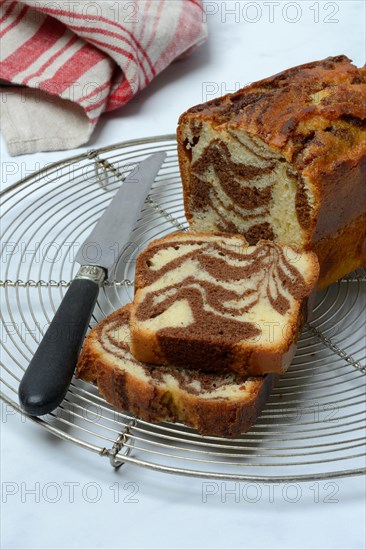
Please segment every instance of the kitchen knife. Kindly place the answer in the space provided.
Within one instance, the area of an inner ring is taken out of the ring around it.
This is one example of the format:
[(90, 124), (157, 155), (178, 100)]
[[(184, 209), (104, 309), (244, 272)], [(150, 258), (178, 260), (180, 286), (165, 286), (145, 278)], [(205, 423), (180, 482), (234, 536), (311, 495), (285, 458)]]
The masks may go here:
[(123, 250), (128, 244), (128, 240), (153, 182), (167, 154), (160, 152), (152, 155), (139, 164), (126, 179), (88, 237), (80, 248), (75, 259), (81, 266), (65, 295), (53, 319), (23, 377), (19, 386), (19, 401), (24, 411), (30, 415), (37, 416), (46, 414), (57, 408), (65, 396), (73, 375), (80, 350), (101, 286), (115, 268)]

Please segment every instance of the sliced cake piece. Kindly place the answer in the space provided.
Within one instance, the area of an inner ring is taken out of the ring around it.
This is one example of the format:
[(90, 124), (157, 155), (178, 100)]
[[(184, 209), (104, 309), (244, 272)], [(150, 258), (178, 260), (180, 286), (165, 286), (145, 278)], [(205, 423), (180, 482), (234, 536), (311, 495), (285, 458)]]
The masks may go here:
[(254, 378), (237, 376), (233, 374), (221, 375), (211, 375), (174, 367), (160, 367), (144, 364), (134, 359), (130, 352), (131, 337), (129, 328), (130, 306), (126, 306), (112, 314), (96, 326), (87, 337), (77, 366), (77, 375), (84, 380), (95, 383), (106, 400), (121, 411), (130, 413), (141, 419), (151, 422), (171, 421), (180, 422), (197, 429), (201, 434), (225, 437), (234, 437), (249, 429), (256, 419), (267, 399), (274, 379), (272, 375)]
[(295, 352), (298, 335), (306, 316), (307, 299), (317, 281), (318, 265), (316, 254), (309, 252), (299, 252), (291, 247), (277, 245), (269, 241), (261, 241), (255, 246), (249, 246), (244, 237), (224, 234), (199, 234), (178, 232), (151, 243), (136, 261), (135, 295), (131, 316), (131, 353), (142, 362), (165, 365), (172, 364), (211, 373), (236, 372), (243, 375), (281, 374), (287, 369)]
[(180, 117), (177, 133), (179, 160), (183, 184), (186, 215), (192, 231), (240, 233), (253, 245), (261, 238), (316, 251), (320, 265), (319, 289), (366, 263), (366, 69), (354, 66), (346, 56), (339, 56), (292, 68), (272, 77), (252, 84), (236, 92), (191, 108)]

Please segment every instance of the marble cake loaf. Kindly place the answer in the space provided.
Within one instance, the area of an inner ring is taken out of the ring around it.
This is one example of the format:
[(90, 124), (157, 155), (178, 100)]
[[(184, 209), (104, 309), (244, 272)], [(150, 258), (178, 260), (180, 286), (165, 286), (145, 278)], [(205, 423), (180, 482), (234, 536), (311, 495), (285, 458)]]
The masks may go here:
[(156, 367), (144, 364), (134, 359), (130, 352), (130, 332), (129, 328), (130, 306), (128, 305), (112, 314), (96, 326), (87, 337), (78, 363), (77, 372), (78, 377), (96, 384), (106, 400), (118, 409), (150, 422), (172, 421), (181, 422), (198, 430), (201, 434), (224, 437), (235, 437), (248, 430), (255, 421), (267, 399), (275, 377), (271, 375), (260, 377), (239, 377), (234, 374), (222, 375), (205, 374), (169, 366)]
[(241, 233), (252, 244), (263, 238), (315, 251), (318, 256), (320, 265), (319, 288), (325, 287), (347, 273), (363, 265), (366, 259), (366, 68), (356, 68), (346, 56), (338, 56), (292, 68), (272, 77), (252, 84), (236, 92), (191, 108), (180, 117), (177, 133), (179, 161), (183, 183), (186, 215), (192, 231)]
[(240, 375), (258, 376), (268, 373), (282, 374), (288, 367), (295, 352), (298, 334), (307, 315), (308, 299), (316, 282), (319, 270), (316, 255), (311, 252), (298, 252), (291, 247), (278, 245), (270, 241), (261, 241), (255, 246), (249, 246), (244, 237), (224, 234), (198, 234), (178, 232), (152, 242), (136, 260), (135, 294), (131, 316), (131, 351), (135, 358), (146, 363), (181, 366), (212, 373), (236, 372)]

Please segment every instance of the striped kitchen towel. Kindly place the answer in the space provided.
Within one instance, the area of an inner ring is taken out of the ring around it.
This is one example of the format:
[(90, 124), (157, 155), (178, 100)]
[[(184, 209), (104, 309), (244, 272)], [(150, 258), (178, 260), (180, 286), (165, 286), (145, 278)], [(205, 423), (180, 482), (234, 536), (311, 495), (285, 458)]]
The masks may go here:
[(0, 0), (0, 39), (1, 127), (10, 155), (73, 148), (87, 142), (101, 114), (123, 106), (139, 91), (148, 85), (151, 80), (174, 60), (185, 55), (207, 38), (207, 30), (200, 0), (154, 0), (114, 1), (102, 0), (90, 2), (85, 0), (25, 0), (21, 1)]

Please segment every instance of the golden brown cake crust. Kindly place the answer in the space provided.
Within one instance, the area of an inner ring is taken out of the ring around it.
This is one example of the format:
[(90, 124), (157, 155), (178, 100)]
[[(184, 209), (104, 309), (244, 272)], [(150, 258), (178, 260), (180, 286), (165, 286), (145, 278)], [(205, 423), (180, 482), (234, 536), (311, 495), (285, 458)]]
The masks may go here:
[[(299, 176), (298, 186), (305, 180), (310, 183), (315, 199), (313, 219), (309, 220), (307, 248), (324, 250), (324, 239), (332, 239), (336, 233), (341, 231), (344, 238), (356, 249), (362, 248), (366, 233), (366, 227), (361, 228), (361, 232), (357, 237), (351, 229), (347, 238), (347, 227), (366, 213), (366, 68), (356, 68), (346, 56), (340, 55), (289, 69), (271, 77), (254, 83), (236, 92), (191, 108), (180, 117), (177, 134), (179, 159), (183, 182), (186, 214), (189, 222), (193, 219), (188, 200), (190, 193), (190, 154), (184, 141), (183, 126), (189, 123), (192, 136), (199, 136), (201, 123), (208, 120), (213, 127), (225, 128), (228, 132), (242, 130), (255, 139), (260, 140), (290, 163)], [(318, 286), (324, 286), (335, 280), (331, 273), (344, 275), (346, 271), (340, 265), (334, 270), (334, 266), (338, 259), (334, 250), (324, 260)], [(365, 263), (365, 255), (357, 257), (351, 250), (353, 261), (347, 260), (347, 269), (356, 269)], [(333, 265), (332, 272), (327, 272), (326, 265)], [(351, 235), (355, 240), (351, 243)]]
[[(222, 437), (236, 437), (250, 428), (254, 423), (267, 400), (275, 378), (271, 375), (255, 378), (238, 378), (235, 384), (242, 384), (243, 395), (233, 399), (217, 398), (202, 398), (198, 392), (184, 391), (184, 386), (177, 392), (170, 391), (167, 385), (157, 383), (153, 380), (144, 380), (128, 370), (118, 367), (118, 357), (106, 353), (101, 344), (101, 335), (104, 329), (116, 323), (129, 323), (130, 307), (129, 305), (115, 312), (96, 326), (87, 336), (77, 365), (77, 376), (85, 381), (94, 383), (108, 402), (122, 412), (128, 412), (148, 422), (160, 422), (164, 421), (181, 422), (198, 430), (201, 434)], [(129, 342), (119, 342), (123, 353), (129, 348)], [(147, 373), (156, 371), (156, 367), (144, 365)], [(160, 366), (160, 372), (165, 373), (167, 369)], [(211, 375), (208, 379), (210, 385), (214, 379)]]
[[(358, 159), (364, 152), (364, 123), (366, 116), (366, 69), (355, 67), (346, 56), (338, 56), (292, 68), (273, 76), (254, 83), (236, 92), (191, 108), (180, 116), (179, 126), (185, 117), (194, 115), (195, 120), (208, 118), (213, 124), (241, 128), (259, 138), (269, 146), (279, 152), (290, 162), (295, 163), (297, 168), (303, 169), (312, 161), (310, 171), (321, 169), (327, 173), (334, 162)], [(349, 143), (351, 139), (354, 143), (350, 150)]]
[(328, 286), (338, 280), (358, 267), (366, 264), (366, 235), (365, 231), (366, 225), (366, 213), (364, 213), (346, 227), (337, 231), (333, 234), (318, 241), (315, 245), (313, 250), (317, 254), (321, 268), (318, 287), (319, 290)]

